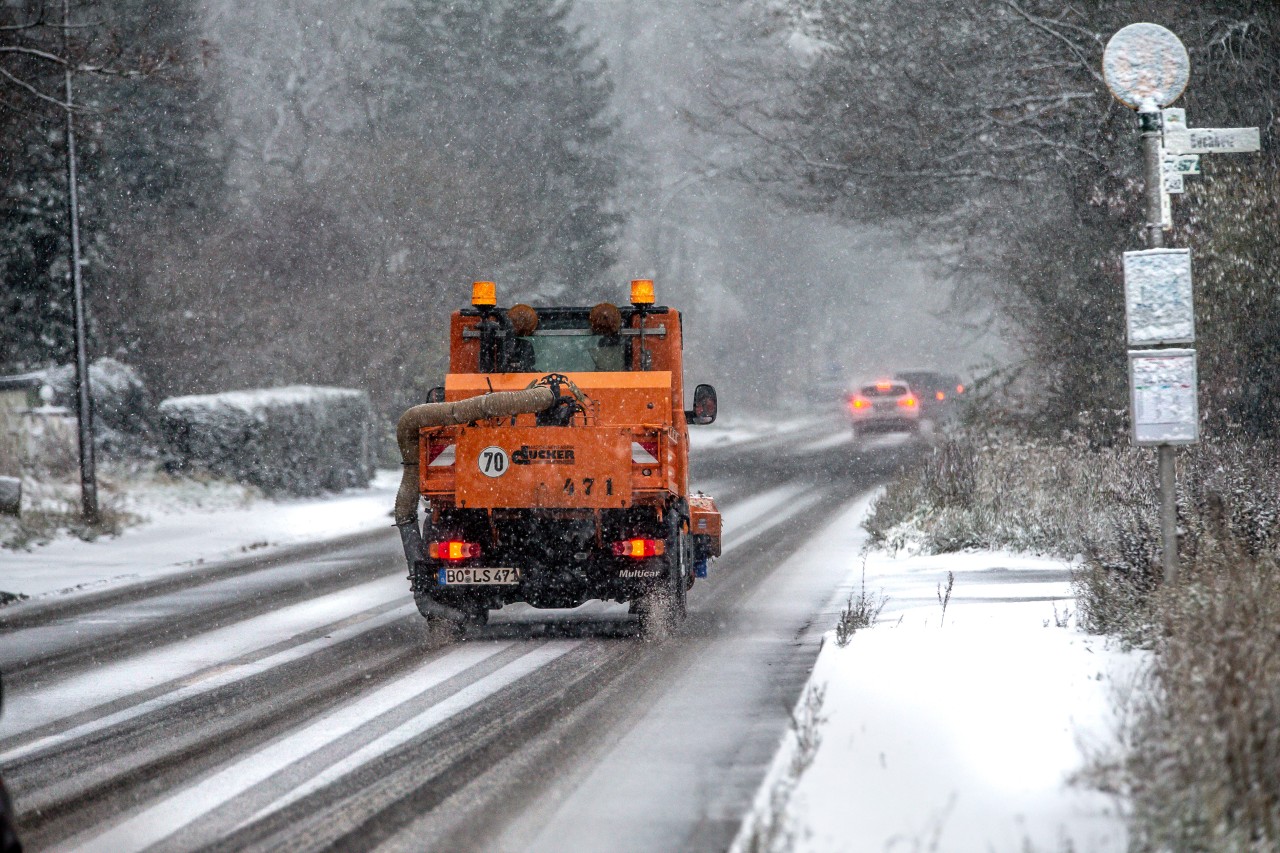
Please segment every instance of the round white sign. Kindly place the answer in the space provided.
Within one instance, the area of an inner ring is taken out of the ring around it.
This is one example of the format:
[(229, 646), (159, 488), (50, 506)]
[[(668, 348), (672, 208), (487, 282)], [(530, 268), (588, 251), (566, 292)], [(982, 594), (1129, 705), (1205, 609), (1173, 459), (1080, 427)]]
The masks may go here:
[(1103, 71), (1105, 81), (1112, 94), (1129, 108), (1138, 109), (1144, 106), (1165, 107), (1173, 103), (1183, 92), (1189, 80), (1190, 68), (1189, 56), (1184, 45), (1174, 33), (1164, 27), (1149, 23), (1136, 23), (1125, 27), (1113, 35), (1104, 50)]
[(493, 478), (499, 477), (506, 473), (509, 466), (509, 458), (506, 452), (501, 447), (491, 446), (482, 450), (478, 457), (477, 462), (480, 472), (486, 476)]

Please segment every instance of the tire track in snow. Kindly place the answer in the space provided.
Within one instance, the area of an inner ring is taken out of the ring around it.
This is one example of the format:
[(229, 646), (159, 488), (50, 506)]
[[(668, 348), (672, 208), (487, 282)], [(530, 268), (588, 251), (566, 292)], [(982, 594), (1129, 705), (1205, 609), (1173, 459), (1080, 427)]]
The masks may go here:
[[(138, 691), (118, 690), (111, 704), (80, 709), (79, 717), (64, 715), (51, 727), (47, 724), (37, 729), (28, 729), (25, 743), (14, 746), (12, 737), (6, 745), (11, 750), (0, 755), (0, 761), (23, 760), (28, 779), (39, 776), (41, 755), (47, 752), (53, 758), (60, 756), (68, 749), (102, 736), (114, 728), (163, 719), (177, 707), (204, 694), (226, 693), (242, 682), (269, 677), (274, 669), (296, 666), (309, 658), (331, 651), (338, 643), (358, 644), (363, 639), (381, 635), (379, 629), (386, 627), (411, 610), (411, 605), (394, 603), (408, 598), (403, 579), (398, 576), (360, 585), (368, 587), (384, 583), (393, 584), (396, 590), (376, 608), (355, 611), (345, 617), (354, 624), (339, 621), (313, 625), (312, 633), (286, 630), (272, 635), (277, 641), (272, 645), (259, 636), (259, 646), (227, 664), (227, 655), (202, 660), (204, 666), (158, 685), (144, 686)], [(246, 814), (252, 815), (245, 830), (238, 836), (247, 839), (260, 833), (249, 831), (271, 825), (283, 815), (308, 814), (299, 807), (331, 800), (340, 804), (334, 808), (348, 809), (351, 780), (356, 777), (364, 778), (391, 752), (411, 747), (431, 729), (447, 720), (454, 726), (461, 726), (457, 713), (476, 710), (468, 705), (442, 718), (432, 717), (442, 713), (441, 709), (422, 708), (418, 723), (393, 736), (389, 731), (377, 732), (391, 723), (391, 718), (367, 720), (356, 729), (359, 734), (352, 740), (365, 743), (346, 750), (347, 743), (335, 752), (332, 744), (292, 758), (279, 772), (284, 775), (268, 777), (243, 790), (231, 790), (230, 798), (207, 809), (191, 825), (171, 837), (175, 845), (182, 848), (187, 846), (184, 833), (191, 832), (208, 842), (246, 822)], [(725, 543), (725, 553), (745, 546), (752, 540), (808, 511), (827, 498), (831, 477), (824, 486), (801, 485), (795, 482), (774, 486), (754, 495), (750, 486), (743, 487), (735, 500), (723, 503), (727, 529), (731, 532)], [(230, 766), (268, 747), (260, 743), (230, 755), (219, 755), (216, 765), (207, 756), (199, 776), (183, 775), (177, 768), (177, 756), (166, 778), (178, 782), (166, 792), (143, 796), (137, 814), (143, 814), (200, 783), (198, 779), (212, 778), (219, 766)], [(630, 643), (589, 643), (590, 654), (583, 658), (577, 676), (585, 679), (608, 678), (601, 673), (625, 659), (633, 668), (653, 656), (653, 651)], [(220, 641), (240, 634), (251, 619), (209, 632), (186, 642), (145, 653), (118, 665), (138, 669), (152, 656), (168, 654), (170, 663), (182, 657), (172, 647), (220, 645)], [(543, 661), (511, 682), (497, 686), (499, 691), (519, 688), (529, 694), (533, 702), (541, 707), (551, 703), (550, 717), (544, 721), (547, 726), (555, 725), (554, 698), (545, 696), (547, 690), (534, 679), (531, 686), (526, 677), (560, 660), (561, 654), (551, 660)], [(44, 825), (42, 835), (54, 834), (55, 839), (73, 831), (82, 839), (94, 839), (99, 827), (89, 825), (94, 816), (92, 807), (78, 820), (63, 827)], [(694, 609), (699, 609), (698, 597), (707, 600), (724, 596), (737, 597), (729, 592), (742, 584), (723, 584), (719, 593), (713, 580), (702, 596), (695, 592)], [(451, 765), (444, 764), (438, 769), (442, 777), (457, 778), (459, 785), (468, 784), (471, 777)], [(387, 806), (386, 801), (368, 805), (367, 817), (374, 820)], [(375, 681), (362, 691), (356, 705), (381, 688), (384, 682)], [(102, 802), (129, 802), (122, 788)], [(401, 664), (414, 665), (410, 658), (413, 648), (399, 651)], [(439, 665), (443, 655), (419, 665), (424, 672)], [(291, 743), (288, 731), (274, 736), (270, 743)], [(402, 787), (422, 784), (418, 774), (410, 774), (414, 779), (400, 781)], [(159, 755), (158, 763), (164, 764), (165, 744), (152, 745)], [(491, 694), (474, 698), (482, 707), (491, 704)], [(476, 749), (493, 749), (493, 741), (481, 741), (476, 745)], [(112, 809), (98, 807), (98, 819), (112, 814)], [(306, 611), (309, 601), (291, 605)], [(29, 739), (35, 733), (45, 740), (39, 743)], [(100, 679), (108, 672), (104, 668), (93, 676)], [(68, 723), (75, 723), (79, 728), (63, 731)], [(52, 776), (58, 770), (48, 766), (44, 771)], [(288, 748), (280, 745), (281, 755), (288, 755)], [(268, 619), (277, 614), (266, 614), (255, 619)], [(373, 746), (381, 737), (390, 738)], [(352, 590), (330, 594), (341, 596)], [(403, 673), (408, 666), (397, 664)], [(583, 656), (573, 655), (575, 662)], [(392, 672), (390, 678), (401, 677)], [(302, 786), (293, 794), (294, 786)], [(229, 816), (228, 808), (236, 813)]]

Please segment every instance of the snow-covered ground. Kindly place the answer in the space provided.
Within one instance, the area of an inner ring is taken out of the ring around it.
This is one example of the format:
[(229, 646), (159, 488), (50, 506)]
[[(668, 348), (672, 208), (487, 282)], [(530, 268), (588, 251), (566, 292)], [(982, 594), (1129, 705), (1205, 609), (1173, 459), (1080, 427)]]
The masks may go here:
[[(829, 631), (805, 692), (793, 713), (800, 725), (787, 734), (734, 850), (863, 851), (1124, 851), (1126, 842), (1121, 803), (1071, 781), (1091, 757), (1114, 746), (1119, 721), (1114, 710), (1137, 684), (1145, 655), (1121, 651), (1106, 639), (1083, 634), (1075, 628), (1068, 564), (1049, 558), (990, 552), (896, 558), (873, 550), (864, 561), (855, 556), (863, 539), (857, 508), (829, 529), (830, 552), (813, 558), (848, 560), (851, 575), (843, 595), (862, 589), (889, 597), (877, 625), (856, 632), (844, 648)], [(945, 597), (949, 572), (955, 577), (945, 613), (939, 597)], [(802, 748), (800, 741), (817, 734), (817, 748)]]
[(390, 514), (400, 471), (379, 471), (370, 487), (315, 498), (268, 501), (237, 487), (213, 483), (181, 482), (132, 494), (126, 508), (144, 519), (142, 523), (125, 529), (118, 537), (103, 537), (91, 542), (63, 538), (27, 551), (0, 550), (0, 590), (33, 598), (101, 589), (105, 585), (135, 582), (187, 571), (214, 562), (267, 552), (286, 546), (323, 541), (391, 526)]

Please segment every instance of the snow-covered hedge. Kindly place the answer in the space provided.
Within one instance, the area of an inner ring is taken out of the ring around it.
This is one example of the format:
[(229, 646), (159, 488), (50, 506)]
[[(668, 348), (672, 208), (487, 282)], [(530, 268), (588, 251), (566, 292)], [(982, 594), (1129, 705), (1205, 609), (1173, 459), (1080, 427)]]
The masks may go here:
[[(155, 411), (151, 398), (138, 372), (130, 366), (111, 358), (101, 358), (89, 365), (90, 387), (93, 400), (95, 448), (112, 458), (150, 456), (154, 454), (153, 426)], [(69, 364), (43, 370), (43, 379), (54, 391), (53, 403), (65, 407), (74, 413), (78, 405), (74, 365)]]
[(374, 475), (370, 442), (374, 414), (367, 394), (359, 390), (306, 386), (287, 387), (170, 398), (160, 403), (160, 424), (172, 468), (204, 470), (259, 487), (268, 492), (301, 495), (368, 484)]

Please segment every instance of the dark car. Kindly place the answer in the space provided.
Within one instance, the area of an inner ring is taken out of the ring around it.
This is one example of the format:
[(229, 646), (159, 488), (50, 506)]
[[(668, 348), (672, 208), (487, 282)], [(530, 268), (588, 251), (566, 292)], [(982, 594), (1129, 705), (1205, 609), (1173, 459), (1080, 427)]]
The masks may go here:
[(919, 399), (921, 417), (936, 421), (946, 419), (954, 415), (958, 403), (966, 392), (966, 387), (957, 375), (925, 370), (911, 370), (894, 373), (894, 379), (908, 383)]

